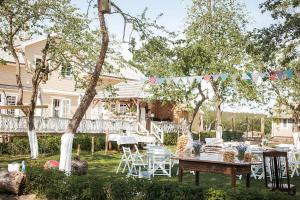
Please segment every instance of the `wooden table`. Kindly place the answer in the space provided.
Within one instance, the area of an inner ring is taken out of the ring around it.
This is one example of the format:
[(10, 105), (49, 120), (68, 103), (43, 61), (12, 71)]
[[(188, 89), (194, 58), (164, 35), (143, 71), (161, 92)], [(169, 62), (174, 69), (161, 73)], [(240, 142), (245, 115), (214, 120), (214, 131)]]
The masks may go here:
[[(183, 175), (183, 171), (186, 170), (195, 171), (195, 184), (199, 186), (199, 172), (204, 172), (217, 173), (229, 175), (231, 176), (231, 183), (232, 187), (236, 187), (236, 175), (239, 175), (246, 174), (246, 187), (250, 187), (251, 164), (252, 163), (247, 163), (237, 162), (233, 163), (223, 162), (223, 158), (219, 157), (217, 160), (212, 154), (211, 156), (207, 153), (201, 153), (199, 157), (193, 157), (195, 158), (187, 157), (182, 157), (172, 158), (174, 159), (178, 159), (179, 161), (179, 168), (178, 181), (182, 183)], [(207, 155), (202, 155), (205, 154)]]

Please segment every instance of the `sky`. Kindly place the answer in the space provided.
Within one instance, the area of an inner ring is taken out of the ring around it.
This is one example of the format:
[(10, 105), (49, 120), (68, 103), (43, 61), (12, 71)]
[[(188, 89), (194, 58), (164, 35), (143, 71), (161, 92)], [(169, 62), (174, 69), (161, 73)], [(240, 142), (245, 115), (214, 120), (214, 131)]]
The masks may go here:
[[(161, 13), (163, 13), (163, 15), (158, 21), (159, 24), (165, 26), (168, 30), (173, 31), (179, 31), (183, 30), (185, 21), (187, 14), (187, 9), (191, 4), (192, 0), (113, 0), (120, 8), (129, 13), (133, 15), (141, 14), (146, 7), (148, 7), (147, 16), (153, 18), (153, 19)], [(251, 23), (249, 26), (249, 30), (255, 28), (259, 28), (267, 26), (272, 23), (272, 19), (269, 14), (262, 14), (259, 8), (260, 3), (264, 2), (264, 0), (240, 0), (241, 3), (245, 4), (246, 10), (248, 13)], [(107, 23), (110, 33), (115, 34), (120, 40), (123, 32), (123, 21), (121, 17), (115, 14), (110, 14), (112, 15), (107, 15)], [(79, 8), (85, 13), (87, 9), (87, 0), (72, 0), (73, 4)]]
[[(187, 8), (192, 5), (192, 0), (114, 0), (115, 3), (124, 11), (129, 13), (134, 16), (141, 14), (146, 7), (148, 7), (147, 16), (153, 19), (159, 15), (159, 14), (163, 13), (163, 16), (158, 20), (158, 24), (166, 27), (168, 31), (173, 31), (178, 32), (183, 31), (185, 22), (187, 15)], [(267, 13), (262, 14), (259, 5), (265, 0), (240, 0), (241, 4), (245, 4), (245, 8), (248, 15), (250, 23), (248, 29), (249, 30), (256, 28), (260, 28), (269, 26), (273, 21), (270, 15)], [(119, 16), (115, 14), (111, 14), (106, 16), (106, 20), (107, 24), (110, 34), (115, 35), (116, 39), (120, 41), (122, 40), (123, 32), (123, 19)], [(254, 104), (252, 107), (246, 106), (238, 110), (243, 112), (258, 113), (266, 113), (263, 108)], [(87, 7), (87, 0), (72, 0), (73, 3), (82, 10), (82, 12), (86, 13)], [(127, 44), (123, 44), (121, 50), (124, 57), (128, 59), (132, 56), (130, 54), (127, 50), (128, 48)], [(225, 110), (228, 111), (236, 110), (236, 107), (232, 108), (226, 106)], [(96, 18), (95, 23), (98, 23), (97, 18)]]

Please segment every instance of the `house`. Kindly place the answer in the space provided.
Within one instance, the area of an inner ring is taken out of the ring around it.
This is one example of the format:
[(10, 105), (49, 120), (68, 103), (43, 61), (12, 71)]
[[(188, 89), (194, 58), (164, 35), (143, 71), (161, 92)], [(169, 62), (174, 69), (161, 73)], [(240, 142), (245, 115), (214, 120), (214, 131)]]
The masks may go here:
[[(172, 102), (166, 102), (158, 99), (154, 101), (149, 92), (148, 93), (150, 85), (142, 81), (126, 81), (114, 85), (115, 92), (111, 93), (104, 91), (99, 92), (95, 99), (97, 102), (94, 107), (96, 111), (93, 113), (98, 113), (98, 118), (130, 118), (139, 122), (145, 127), (149, 130), (151, 130), (151, 121), (154, 121), (154, 123), (162, 125), (168, 123), (171, 127), (170, 123), (174, 124), (178, 124), (184, 120), (191, 120), (191, 114), (185, 105)], [(196, 117), (197, 119), (193, 125), (193, 129), (198, 131), (203, 129), (203, 117), (204, 113), (201, 111), (199, 111)]]
[[(70, 118), (74, 113), (85, 90), (75, 89), (75, 82), (71, 72), (71, 68), (67, 68), (62, 65), (58, 70), (51, 73), (47, 82), (45, 83), (41, 83), (39, 90), (37, 105), (48, 105), (48, 109), (37, 109), (36, 114), (37, 116), (61, 118)], [(32, 74), (28, 72), (24, 62), (27, 61), (28, 66), (35, 66), (35, 64), (41, 61), (42, 52), (41, 51), (44, 47), (46, 43), (46, 38), (43, 37), (25, 42), (22, 42), (16, 47), (19, 51), (19, 56), (21, 64), (21, 77), (24, 88), (24, 105), (29, 104), (30, 100), (32, 86), (31, 83)], [(15, 74), (16, 72), (16, 65), (12, 56), (7, 52), (0, 50), (0, 59), (5, 62), (0, 62), (0, 105), (15, 105), (18, 93), (17, 91)], [(142, 75), (131, 68), (122, 69), (118, 74), (104, 74), (100, 76), (101, 88), (96, 89), (100, 91), (103, 86), (112, 85), (119, 83), (125, 80), (131, 80), (129, 81), (139, 80)], [(5, 114), (19, 116), (23, 114), (20, 110), (1, 110), (1, 114)], [(85, 116), (86, 119), (94, 119), (93, 112), (94, 103), (88, 110)]]
[(295, 125), (293, 115), (291, 110), (287, 108), (288, 107), (283, 105), (279, 106), (278, 105), (273, 108), (272, 123), (272, 136), (275, 137), (292, 137), (293, 129)]

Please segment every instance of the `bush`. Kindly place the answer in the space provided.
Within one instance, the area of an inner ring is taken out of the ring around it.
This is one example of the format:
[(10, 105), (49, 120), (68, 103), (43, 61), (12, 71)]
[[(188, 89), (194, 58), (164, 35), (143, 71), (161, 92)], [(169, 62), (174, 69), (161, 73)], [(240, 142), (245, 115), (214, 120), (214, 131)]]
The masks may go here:
[[(25, 155), (30, 153), (29, 143), (28, 138), (16, 138), (18, 137), (14, 138), (12, 142), (8, 143), (0, 143), (0, 155), (6, 154), (11, 155)], [(44, 154), (48, 154), (52, 155), (57, 154), (60, 152), (60, 146), (61, 136), (47, 135), (43, 135), (38, 138), (39, 153)], [(76, 134), (74, 138), (73, 145), (73, 149), (76, 149), (78, 144), (80, 144), (81, 148), (81, 150), (90, 151), (91, 151), (91, 137), (93, 136), (86, 134)], [(95, 151), (101, 150), (105, 149), (105, 135), (96, 135), (95, 138)]]
[(216, 133), (211, 131), (209, 132), (201, 132), (200, 135), (200, 141), (205, 141), (205, 138), (212, 138), (216, 137)]
[(243, 132), (231, 131), (223, 131), (222, 137), (225, 142), (228, 141), (243, 141), (243, 134), (244, 134)]
[(178, 134), (175, 132), (172, 132), (168, 133), (164, 133), (164, 144), (167, 145), (176, 145), (177, 143)]
[(203, 190), (200, 188), (195, 186), (178, 184), (179, 183), (167, 183), (153, 182), (148, 188), (147, 193), (145, 196), (146, 200), (164, 199), (181, 200), (196, 200), (203, 199)]
[(248, 200), (280, 200), (297, 199), (296, 197), (292, 197), (286, 194), (288, 193), (275, 192), (271, 192), (264, 190), (241, 187), (233, 188), (202, 188), (197, 186), (180, 184), (176, 182), (151, 181), (143, 179), (125, 178), (119, 178), (113, 177), (108, 180), (109, 185), (104, 186), (98, 176), (73, 176), (67, 177), (65, 174), (58, 171), (50, 170), (44, 170), (40, 168), (32, 167), (28, 167), (27, 171), (25, 193), (34, 192), (47, 198), (47, 199), (82, 200), (92, 199), (97, 200), (103, 200), (107, 199), (114, 200), (157, 200), (155, 199), (177, 200), (239, 200), (243, 199)]
[[(60, 150), (60, 137), (58, 136), (45, 136), (38, 138), (38, 140), (39, 152), (43, 154), (50, 154), (52, 155), (58, 153)], [(25, 140), (28, 142), (28, 139)]]
[(30, 167), (27, 171), (26, 180), (26, 184), (25, 193), (34, 192), (40, 195), (46, 196), (47, 199), (68, 200), (74, 200), (107, 199), (105, 191), (100, 179), (98, 177), (76, 176), (72, 176), (68, 177), (63, 173), (58, 171), (52, 170), (44, 170), (40, 168)]

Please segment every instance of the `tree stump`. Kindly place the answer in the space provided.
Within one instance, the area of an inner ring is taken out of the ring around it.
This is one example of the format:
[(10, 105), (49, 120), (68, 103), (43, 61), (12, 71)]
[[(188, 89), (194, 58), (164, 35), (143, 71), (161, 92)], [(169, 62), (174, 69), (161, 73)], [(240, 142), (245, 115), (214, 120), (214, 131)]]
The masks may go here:
[(87, 161), (80, 160), (79, 156), (77, 156), (73, 161), (72, 159), (71, 171), (72, 169), (72, 174), (77, 175), (86, 175), (87, 173), (88, 168), (88, 164)]
[(23, 187), (25, 183), (25, 174), (21, 172), (14, 172), (0, 171), (0, 189), (14, 194), (20, 194)]

